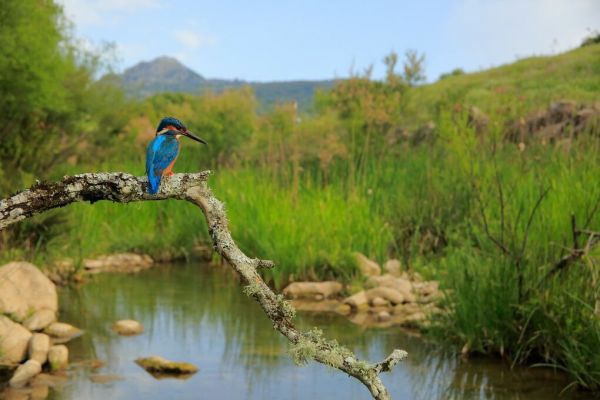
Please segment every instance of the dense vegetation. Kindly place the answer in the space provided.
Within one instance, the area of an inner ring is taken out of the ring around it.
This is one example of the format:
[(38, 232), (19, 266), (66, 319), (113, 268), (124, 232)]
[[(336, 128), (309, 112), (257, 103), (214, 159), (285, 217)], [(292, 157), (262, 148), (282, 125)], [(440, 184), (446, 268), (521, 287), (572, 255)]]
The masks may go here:
[[(98, 170), (122, 170), (142, 175), (145, 143), (152, 137), (155, 124), (163, 115), (176, 115), (211, 144), (206, 148), (187, 142), (175, 169), (179, 171), (216, 170), (210, 186), (226, 202), (234, 236), (246, 252), (275, 260), (278, 266), (267, 275), (277, 287), (291, 279), (335, 277), (350, 281), (358, 278), (350, 255), (356, 250), (380, 261), (393, 256), (402, 259), (405, 268), (440, 280), (447, 291), (447, 313), (433, 326), (447, 338), (471, 351), (498, 354), (516, 362), (552, 364), (569, 372), (578, 385), (600, 391), (600, 337), (599, 246), (584, 248), (595, 241), (589, 232), (600, 230), (600, 121), (592, 108), (564, 102), (543, 113), (551, 103), (566, 98), (585, 105), (600, 101), (600, 46), (594, 43), (555, 57), (535, 57), (476, 74), (452, 73), (434, 84), (419, 86), (419, 55), (406, 56), (404, 73), (396, 73), (397, 56), (387, 56), (388, 75), (383, 82), (359, 75), (338, 83), (331, 91), (319, 93), (311, 115), (300, 114), (292, 104), (282, 104), (267, 114), (257, 114), (258, 104), (250, 87), (207, 95), (163, 94), (138, 102), (126, 102), (117, 88), (93, 80), (99, 59), (76, 48), (54, 3), (30, 0), (8, 3), (0, 12), (4, 23), (0, 28), (0, 46), (7, 55), (0, 59), (0, 117), (5, 128), (0, 152), (2, 196), (30, 184), (35, 179), (51, 179), (69, 173)], [(194, 208), (173, 201), (159, 204), (78, 205), (43, 216), (2, 234), (2, 258), (30, 258), (41, 264), (65, 257), (81, 258), (118, 250), (138, 250), (158, 256), (165, 252), (185, 255), (195, 241), (205, 239), (206, 229)], [(577, 248), (577, 255), (564, 264), (558, 262)]]

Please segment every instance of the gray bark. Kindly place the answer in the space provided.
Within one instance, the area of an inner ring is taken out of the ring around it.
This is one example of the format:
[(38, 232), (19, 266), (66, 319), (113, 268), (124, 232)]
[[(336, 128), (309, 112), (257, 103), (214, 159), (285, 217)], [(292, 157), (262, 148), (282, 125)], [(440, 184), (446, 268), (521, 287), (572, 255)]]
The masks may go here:
[(375, 399), (390, 399), (390, 395), (380, 379), (379, 374), (391, 370), (393, 366), (406, 357), (407, 353), (402, 350), (395, 350), (382, 362), (373, 364), (360, 360), (348, 349), (339, 345), (336, 341), (325, 339), (317, 329), (304, 332), (297, 329), (293, 322), (295, 311), (282, 295), (276, 294), (269, 288), (258, 273), (256, 268), (273, 267), (273, 262), (266, 260), (254, 259), (247, 256), (238, 248), (231, 236), (223, 203), (214, 197), (207, 183), (210, 171), (191, 174), (176, 174), (162, 182), (160, 190), (155, 196), (147, 194), (147, 177), (137, 177), (124, 173), (90, 173), (65, 177), (60, 181), (53, 183), (38, 183), (30, 188), (11, 197), (0, 201), (0, 230), (12, 224), (45, 211), (80, 201), (94, 202), (104, 200), (124, 203), (138, 201), (173, 199), (186, 200), (198, 206), (205, 216), (214, 248), (239, 275), (245, 286), (244, 292), (256, 300), (272, 323), (274, 328), (287, 338), (291, 343), (291, 353), (297, 363), (304, 363), (312, 359), (342, 371), (357, 379), (365, 385)]

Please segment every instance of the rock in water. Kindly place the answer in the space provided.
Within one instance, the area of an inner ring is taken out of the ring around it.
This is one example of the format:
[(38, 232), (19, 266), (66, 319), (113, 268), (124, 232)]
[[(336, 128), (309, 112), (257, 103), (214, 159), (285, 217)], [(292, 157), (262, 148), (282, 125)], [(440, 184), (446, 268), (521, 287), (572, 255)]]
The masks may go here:
[(84, 268), (89, 272), (93, 273), (110, 271), (117, 272), (136, 272), (151, 267), (154, 262), (150, 256), (133, 253), (121, 253), (102, 256), (96, 259), (87, 259), (83, 261)]
[(334, 281), (325, 281), (323, 282), (293, 282), (283, 289), (283, 294), (291, 298), (318, 298), (318, 296), (322, 296), (322, 298), (326, 298), (337, 295), (342, 291), (343, 287), (341, 283)]
[(42, 365), (47, 361), (49, 349), (50, 349), (50, 339), (48, 335), (41, 333), (34, 333), (30, 340), (29, 345), (29, 358), (37, 361)]
[(113, 331), (121, 335), (129, 336), (134, 335), (141, 334), (144, 330), (143, 325), (137, 321), (133, 320), (118, 320), (112, 327)]
[(66, 368), (68, 365), (69, 354), (68, 349), (65, 345), (55, 345), (50, 347), (48, 355), (48, 361), (50, 365), (50, 369), (53, 371), (57, 371)]
[(122, 376), (113, 374), (94, 374), (89, 376), (90, 381), (94, 383), (103, 384), (111, 383), (116, 381), (120, 381), (124, 379)]
[(191, 363), (170, 361), (159, 356), (153, 356), (145, 358), (138, 358), (135, 362), (151, 374), (158, 378), (172, 376), (188, 376), (197, 372), (198, 368)]
[(5, 364), (18, 363), (24, 360), (27, 353), (28, 344), (32, 334), (25, 328), (21, 325), (13, 321), (6, 316), (0, 315), (0, 363)]
[(82, 330), (69, 324), (60, 322), (54, 322), (47, 327), (43, 332), (50, 336), (54, 344), (65, 343), (69, 341), (74, 338), (81, 336), (84, 332)]
[(55, 285), (36, 267), (32, 264), (25, 262), (12, 262), (0, 267), (0, 314), (10, 315), (15, 321), (20, 322), (31, 319), (41, 310), (46, 310), (42, 318), (28, 323), (31, 329), (40, 329), (44, 328), (43, 324), (52, 322), (55, 318), (58, 307), (58, 299)]
[(367, 296), (365, 291), (363, 290), (345, 299), (344, 303), (349, 305), (353, 310), (359, 310), (368, 308), (369, 304), (369, 299)]
[(9, 382), (9, 385), (14, 388), (20, 388), (26, 385), (29, 380), (41, 372), (41, 365), (38, 361), (34, 360), (29, 360), (18, 367)]

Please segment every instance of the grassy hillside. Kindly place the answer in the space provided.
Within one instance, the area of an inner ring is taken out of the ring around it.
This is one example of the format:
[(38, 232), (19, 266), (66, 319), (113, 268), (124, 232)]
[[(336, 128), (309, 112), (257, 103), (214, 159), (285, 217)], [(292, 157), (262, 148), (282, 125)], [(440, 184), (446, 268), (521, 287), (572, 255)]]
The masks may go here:
[(410, 93), (407, 107), (412, 121), (417, 125), (428, 121), (442, 108), (458, 104), (476, 106), (486, 113), (496, 113), (500, 104), (507, 98), (514, 98), (512, 115), (524, 115), (529, 112), (547, 107), (550, 102), (562, 99), (567, 99), (585, 103), (600, 101), (600, 45), (590, 45), (558, 55), (526, 58), (507, 65), (479, 72), (447, 77), (431, 84), (420, 86)]

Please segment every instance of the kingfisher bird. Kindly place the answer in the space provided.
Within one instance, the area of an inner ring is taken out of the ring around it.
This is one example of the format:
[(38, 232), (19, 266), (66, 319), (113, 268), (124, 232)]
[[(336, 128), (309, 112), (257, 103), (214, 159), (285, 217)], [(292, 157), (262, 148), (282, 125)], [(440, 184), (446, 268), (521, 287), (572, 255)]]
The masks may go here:
[(173, 176), (172, 168), (180, 151), (181, 145), (179, 140), (181, 136), (186, 136), (194, 140), (207, 145), (204, 140), (191, 133), (181, 121), (172, 117), (165, 117), (160, 122), (157, 128), (155, 138), (148, 144), (146, 159), (146, 172), (149, 184), (148, 189), (148, 194), (155, 194), (158, 192), (161, 180), (165, 175)]

